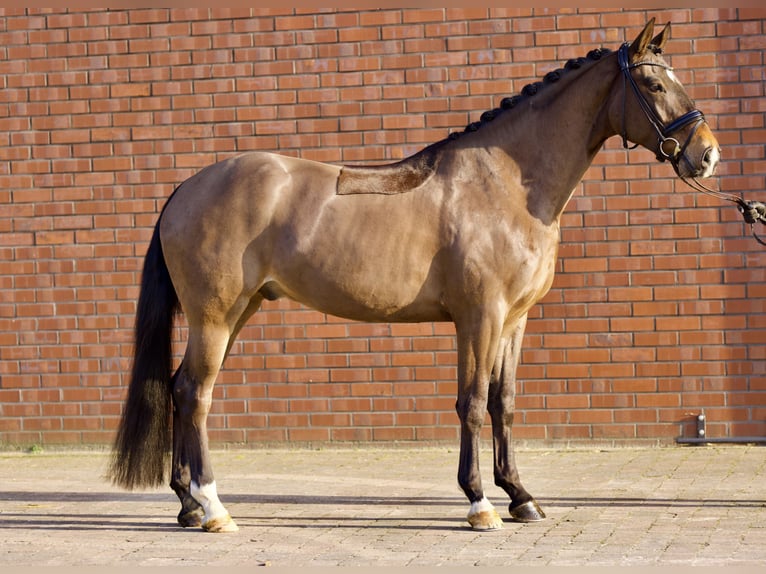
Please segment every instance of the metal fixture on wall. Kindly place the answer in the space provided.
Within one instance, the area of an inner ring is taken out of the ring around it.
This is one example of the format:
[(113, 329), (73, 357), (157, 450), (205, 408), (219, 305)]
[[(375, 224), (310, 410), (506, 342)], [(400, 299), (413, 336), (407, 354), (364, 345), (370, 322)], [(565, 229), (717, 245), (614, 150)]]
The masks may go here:
[(682, 437), (678, 437), (675, 441), (679, 444), (690, 444), (694, 445), (707, 444), (766, 444), (766, 437), (717, 437), (713, 438), (707, 437), (706, 424), (706, 417), (703, 411), (696, 415), (696, 436), (688, 438)]

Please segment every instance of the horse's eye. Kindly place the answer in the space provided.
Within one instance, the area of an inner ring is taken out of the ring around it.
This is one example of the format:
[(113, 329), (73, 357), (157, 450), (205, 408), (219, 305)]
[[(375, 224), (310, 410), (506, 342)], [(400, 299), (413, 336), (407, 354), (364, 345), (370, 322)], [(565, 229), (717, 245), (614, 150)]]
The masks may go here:
[(661, 84), (657, 83), (653, 83), (649, 85), (649, 90), (653, 93), (661, 93), (665, 91), (664, 86)]

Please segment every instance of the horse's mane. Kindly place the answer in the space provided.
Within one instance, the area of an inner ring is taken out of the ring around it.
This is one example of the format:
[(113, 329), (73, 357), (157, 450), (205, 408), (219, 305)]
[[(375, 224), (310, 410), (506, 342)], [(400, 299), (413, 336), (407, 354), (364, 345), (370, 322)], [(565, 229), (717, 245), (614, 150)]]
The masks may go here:
[(596, 62), (613, 51), (607, 48), (598, 48), (590, 51), (585, 57), (574, 58), (567, 61), (564, 67), (548, 72), (541, 81), (537, 81), (524, 86), (519, 94), (502, 98), (498, 108), (486, 111), (481, 115), (479, 121), (469, 123), (462, 132), (452, 132), (445, 138), (423, 149), (419, 154), (429, 149), (460, 138), (463, 134), (477, 131), (485, 125), (522, 102), (536, 95), (548, 85), (558, 82), (564, 74), (570, 71), (579, 69), (589, 61)]
[(486, 111), (480, 117), (479, 121), (468, 124), (463, 131), (450, 133), (447, 137), (428, 146), (408, 157), (394, 163), (376, 166), (344, 166), (338, 180), (337, 193), (341, 195), (366, 193), (395, 194), (410, 191), (425, 183), (435, 171), (439, 156), (438, 152), (441, 147), (467, 134), (480, 130), (483, 126), (511, 110), (520, 103), (535, 96), (548, 85), (558, 82), (564, 74), (579, 69), (588, 62), (595, 62), (611, 52), (608, 48), (593, 49), (584, 57), (570, 59), (564, 67), (547, 73), (542, 80), (525, 85), (519, 94), (503, 98), (498, 108)]

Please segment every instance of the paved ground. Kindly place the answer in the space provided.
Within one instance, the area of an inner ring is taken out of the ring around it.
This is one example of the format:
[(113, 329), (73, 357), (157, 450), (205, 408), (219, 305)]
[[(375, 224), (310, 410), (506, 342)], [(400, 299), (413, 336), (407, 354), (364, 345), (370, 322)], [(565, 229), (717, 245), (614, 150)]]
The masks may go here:
[[(218, 451), (214, 453), (220, 496), (241, 527), (240, 533), (217, 535), (175, 527), (178, 505), (170, 489), (129, 494), (116, 489), (102, 479), (107, 459), (103, 453), (0, 454), (0, 570), (7, 565), (236, 566), (410, 566), (665, 565), (766, 566), (766, 448), (751, 446), (700, 446), (603, 450), (522, 450), (517, 454), (524, 483), (550, 516), (545, 522), (527, 525), (507, 523), (502, 531), (481, 534), (470, 531), (464, 519), (468, 506), (456, 485), (456, 449), (357, 449)], [(505, 516), (504, 495), (492, 484), (486, 491)], [(482, 452), (483, 468), (490, 469), (491, 453)]]

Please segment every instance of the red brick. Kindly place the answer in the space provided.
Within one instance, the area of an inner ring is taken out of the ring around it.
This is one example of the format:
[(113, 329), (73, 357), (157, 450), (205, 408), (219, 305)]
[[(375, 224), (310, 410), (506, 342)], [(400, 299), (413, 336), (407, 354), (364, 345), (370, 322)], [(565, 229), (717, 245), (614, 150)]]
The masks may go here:
[[(262, 149), (331, 162), (381, 162), (407, 155), (463, 126), (511, 92), (584, 51), (580, 31), (607, 27), (606, 45), (637, 33), (647, 18), (643, 10), (543, 14), (524, 9), (453, 8), (317, 13), (311, 9), (246, 12), (221, 9), (92, 11), (41, 16), (7, 15), (0, 50), (4, 89), (0, 98), (1, 142), (11, 173), (0, 174), (3, 242), (3, 291), (12, 295), (0, 307), (0, 317), (13, 318), (3, 350), (4, 391), (58, 392), (59, 387), (106, 394), (122, 388), (125, 375), (103, 374), (106, 353), (122, 374), (127, 370), (141, 258), (165, 198), (175, 186), (202, 166), (242, 150)], [(757, 248), (736, 212), (675, 182), (670, 166), (657, 164), (645, 149), (627, 153), (613, 137), (599, 154), (562, 218), (562, 242), (554, 290), (531, 312), (520, 375), (519, 406), (533, 410), (516, 435), (531, 440), (674, 438), (686, 400), (718, 410), (716, 432), (757, 431), (762, 411), (717, 406), (750, 402), (762, 384), (753, 365), (764, 358), (766, 276), (761, 271)], [(242, 333), (218, 385), (210, 436), (219, 441), (457, 440), (455, 328), (450, 324), (367, 325), (326, 318), (284, 301), (266, 306)], [(672, 62), (719, 136), (727, 161), (720, 166), (721, 185), (738, 193), (763, 190), (761, 78), (754, 71), (760, 64), (762, 13), (695, 9), (661, 12), (675, 23)], [(105, 403), (93, 394), (42, 395), (16, 402), (39, 406), (53, 417), (31, 416), (29, 432), (19, 417), (3, 419), (0, 440), (46, 442), (110, 441), (124, 389)], [(381, 412), (394, 416), (382, 426), (355, 429), (352, 414)], [(246, 418), (244, 401), (257, 412), (304, 413), (312, 418)], [(658, 392), (664, 404), (637, 408), (636, 398)], [(187, 331), (179, 328), (179, 353)]]

